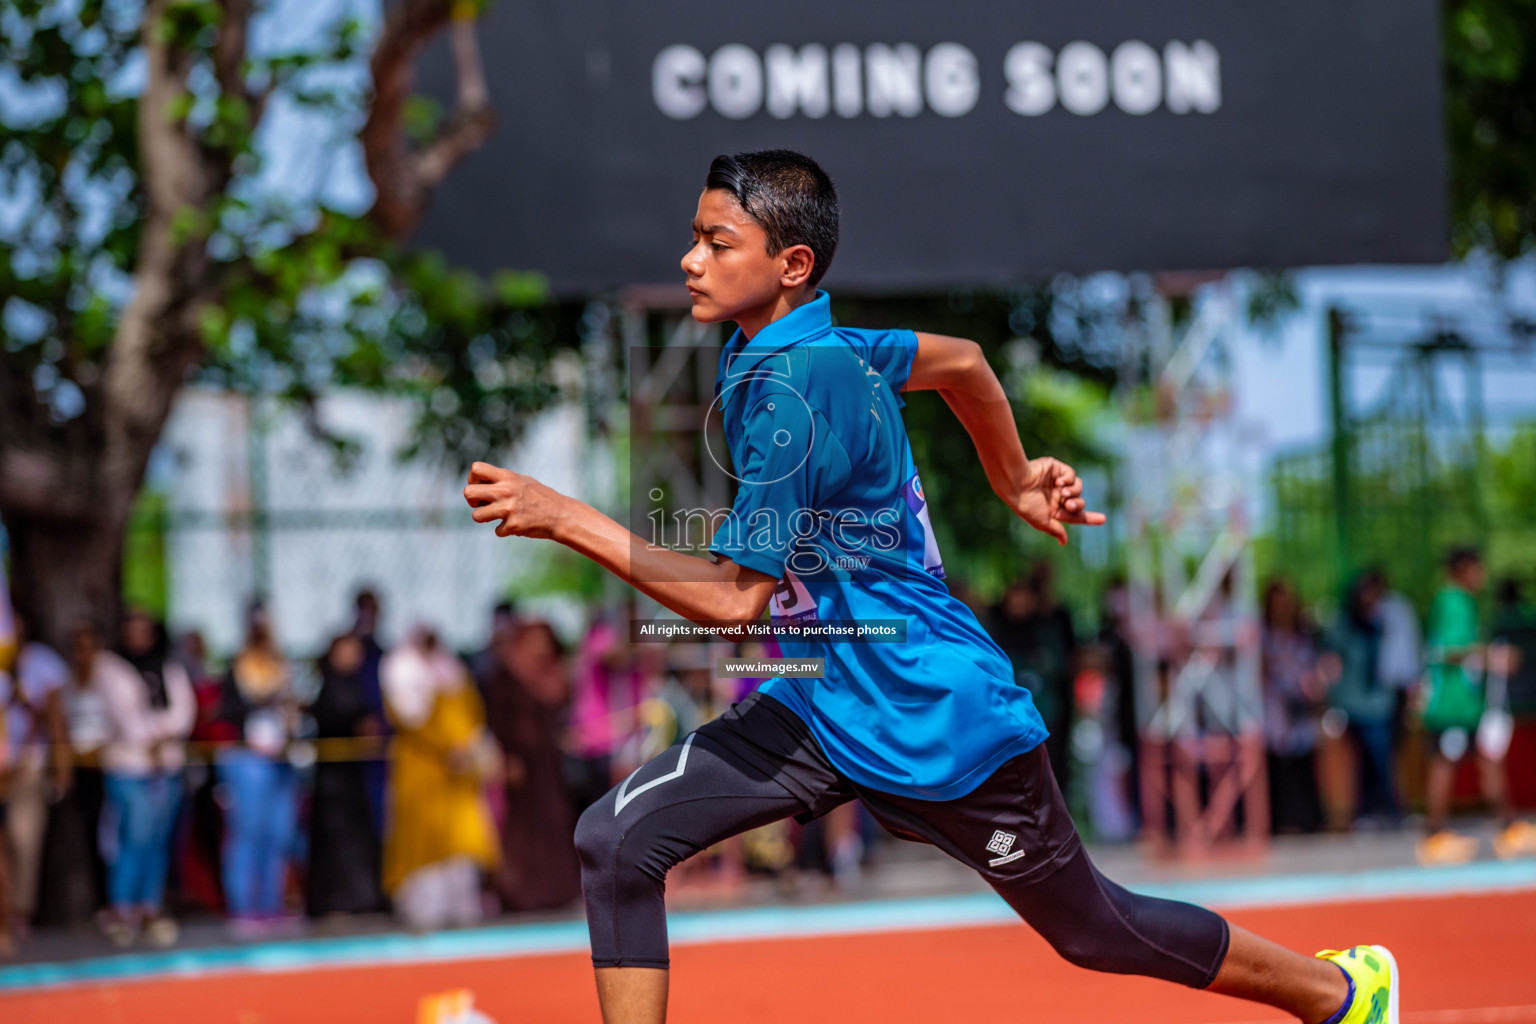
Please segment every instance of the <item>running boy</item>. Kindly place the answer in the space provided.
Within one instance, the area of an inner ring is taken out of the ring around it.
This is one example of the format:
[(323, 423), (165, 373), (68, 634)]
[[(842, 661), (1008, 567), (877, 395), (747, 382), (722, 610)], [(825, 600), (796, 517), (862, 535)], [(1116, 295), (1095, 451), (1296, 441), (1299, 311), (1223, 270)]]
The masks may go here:
[(823, 679), (775, 679), (638, 770), (584, 813), (577, 830), (598, 992), (606, 1024), (657, 1024), (665, 1020), (669, 963), (662, 892), (669, 867), (728, 836), (791, 815), (808, 820), (857, 797), (898, 837), (931, 843), (978, 871), (1015, 910), (1069, 961), (1091, 969), (1151, 976), (1273, 1005), (1309, 1024), (1397, 1024), (1399, 979), (1390, 953), (1372, 945), (1306, 957), (1278, 947), (1196, 906), (1132, 894), (1097, 873), (1081, 845), (1044, 753), (1045, 726), (1002, 653), (965, 605), (949, 594), (900, 414), (900, 391), (939, 390), (966, 428), (995, 493), (1022, 519), (1065, 545), (1068, 525), (1098, 525), (1105, 517), (1086, 510), (1073, 468), (1049, 458), (1026, 458), (1004, 391), (975, 343), (933, 335), (833, 327), (826, 293), (816, 290), (838, 243), (839, 206), (833, 183), (815, 162), (794, 152), (769, 151), (717, 158), (711, 165), (682, 264), (696, 320), (738, 325), (721, 356), (717, 398), (739, 485), (734, 507), (712, 539), (713, 562), (647, 544), (608, 517), (525, 476), (477, 462), (464, 493), (477, 522), (498, 522), (497, 535), (551, 538), (591, 558), (674, 612), (695, 621), (756, 620), (771, 601), (774, 620), (905, 621), (905, 642), (781, 641), (786, 656), (825, 658)]

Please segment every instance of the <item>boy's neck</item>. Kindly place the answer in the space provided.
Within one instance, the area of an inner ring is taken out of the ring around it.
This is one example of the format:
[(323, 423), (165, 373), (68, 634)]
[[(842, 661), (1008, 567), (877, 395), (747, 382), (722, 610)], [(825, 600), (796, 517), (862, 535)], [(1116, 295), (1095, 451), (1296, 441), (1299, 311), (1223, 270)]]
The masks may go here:
[(745, 337), (750, 340), (767, 325), (787, 315), (796, 309), (814, 300), (817, 292), (814, 286), (806, 286), (791, 292), (783, 292), (770, 303), (737, 317), (736, 322)]

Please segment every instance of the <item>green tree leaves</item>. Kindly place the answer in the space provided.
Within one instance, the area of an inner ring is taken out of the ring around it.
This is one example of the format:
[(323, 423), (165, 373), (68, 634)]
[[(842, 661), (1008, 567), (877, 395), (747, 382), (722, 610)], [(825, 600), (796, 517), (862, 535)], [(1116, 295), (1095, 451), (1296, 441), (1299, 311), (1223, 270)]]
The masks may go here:
[(1531, 0), (1444, 0), (1443, 35), (1447, 136), (1450, 156), (1453, 245), (1459, 255), (1481, 248), (1508, 260), (1530, 252), (1536, 235), (1536, 3)]

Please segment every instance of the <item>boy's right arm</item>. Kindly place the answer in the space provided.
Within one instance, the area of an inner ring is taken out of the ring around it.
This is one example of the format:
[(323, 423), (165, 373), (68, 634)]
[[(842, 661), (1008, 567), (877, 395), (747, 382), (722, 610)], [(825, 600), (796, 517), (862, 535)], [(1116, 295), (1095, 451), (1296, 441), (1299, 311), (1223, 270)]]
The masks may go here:
[(472, 468), (464, 494), (477, 522), (498, 522), (497, 536), (523, 536), (554, 540), (586, 556), (669, 609), (692, 621), (757, 620), (778, 584), (774, 578), (726, 559), (714, 563), (685, 553), (652, 545), (591, 506), (553, 490), (535, 479), (478, 461)]

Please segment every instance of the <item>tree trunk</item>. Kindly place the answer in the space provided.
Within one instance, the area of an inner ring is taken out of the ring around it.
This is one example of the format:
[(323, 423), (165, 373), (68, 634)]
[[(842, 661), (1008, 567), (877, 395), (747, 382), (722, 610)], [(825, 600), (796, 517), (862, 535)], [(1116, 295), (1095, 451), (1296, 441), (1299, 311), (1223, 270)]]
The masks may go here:
[[(37, 636), (58, 645), (78, 623), (88, 620), (106, 633), (117, 623), (124, 535), (132, 503), (178, 390), (201, 355), (198, 313), (217, 300), (208, 279), (208, 259), (204, 235), (176, 229), (178, 215), (207, 208), (226, 178), (222, 165), (207, 156), (182, 119), (170, 115), (186, 86), (196, 55), (175, 47), (163, 32), (145, 31), (146, 83), (137, 112), (146, 212), (135, 265), (135, 290), (119, 321), (90, 413), (98, 426), (33, 444), (23, 452), (0, 441), (0, 511), (11, 539), (15, 602)], [(172, 0), (149, 0), (144, 15), (146, 26), (160, 25)]]
[[(207, 251), (206, 226), (188, 231), (181, 219), (189, 212), (208, 214), (233, 177), (232, 151), (204, 144), (186, 122), (187, 82), (202, 58), (160, 30), (176, 0), (147, 0), (143, 17), (145, 84), (136, 115), (145, 211), (134, 267), (135, 286), (103, 364), (100, 383), (86, 388), (90, 406), (85, 420), (69, 431), (57, 430), (32, 392), (30, 369), (8, 366), (0, 349), (0, 516), (10, 540), (13, 600), (37, 638), (62, 647), (74, 626), (86, 620), (104, 631), (115, 628), (120, 604), (121, 561), (130, 508), (177, 392), (202, 357), (201, 312), (223, 301)], [(405, 237), (420, 217), (426, 199), (452, 166), (483, 142), (493, 121), (474, 33), (475, 7), (442, 0), (408, 0), (390, 7), (374, 63), (376, 98), (360, 137), (380, 199), (371, 216), (394, 237)], [(417, 152), (407, 144), (402, 121), (413, 61), (431, 36), (452, 21), (459, 91), (454, 115), (429, 145)], [(212, 52), (214, 75), (226, 99), (250, 103), (258, 121), (268, 93), (253, 97), (246, 90), (246, 29), (253, 7), (249, 0), (221, 0), (220, 36)]]
[(116, 497), (121, 510), (88, 519), (71, 519), (0, 510), (10, 543), (12, 599), (28, 626), (29, 635), (65, 651), (69, 633), (80, 623), (91, 623), (110, 644), (120, 601), (121, 556), (130, 494)]

